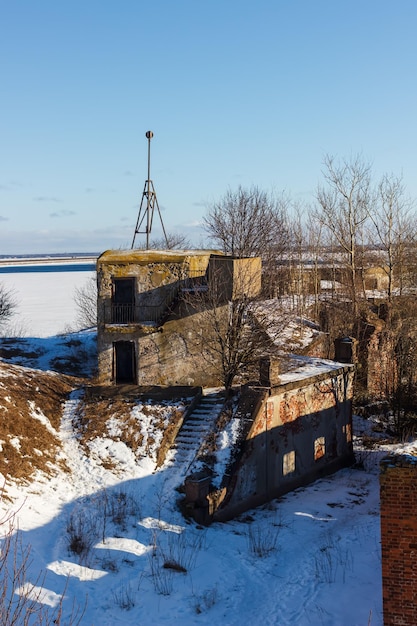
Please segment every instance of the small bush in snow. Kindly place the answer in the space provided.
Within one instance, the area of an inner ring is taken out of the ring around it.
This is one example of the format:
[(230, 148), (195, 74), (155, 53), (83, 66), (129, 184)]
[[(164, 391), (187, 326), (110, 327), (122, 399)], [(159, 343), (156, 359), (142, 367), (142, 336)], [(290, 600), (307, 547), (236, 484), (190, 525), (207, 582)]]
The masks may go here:
[(170, 533), (167, 537), (167, 547), (161, 548), (161, 552), (165, 568), (170, 568), (179, 572), (187, 572), (195, 567), (196, 560), (205, 540), (205, 533), (194, 534), (189, 537), (187, 533), (183, 532), (181, 533)]
[(95, 515), (95, 511), (86, 510), (81, 507), (72, 512), (69, 518), (66, 529), (68, 537), (68, 548), (70, 552), (78, 556), (81, 563), (86, 563), (90, 556), (93, 546), (97, 543), (99, 536), (97, 519)]
[(154, 586), (155, 592), (160, 595), (168, 596), (172, 593), (173, 587), (173, 570), (169, 568), (164, 568), (160, 558), (157, 556), (149, 555), (149, 561), (152, 581)]
[(196, 613), (199, 614), (210, 609), (217, 603), (219, 595), (217, 586), (215, 586), (206, 590), (200, 594), (195, 594), (195, 605), (194, 603)]
[(315, 573), (317, 580), (329, 584), (334, 583), (339, 579), (342, 583), (346, 583), (346, 576), (347, 572), (352, 571), (353, 567), (352, 555), (349, 549), (340, 547), (336, 539), (329, 533), (326, 544), (321, 547), (314, 557), (315, 563)]
[(115, 493), (112, 493), (109, 499), (109, 511), (111, 519), (114, 523), (124, 530), (127, 528), (127, 521), (129, 517), (134, 516), (140, 517), (140, 511), (139, 506), (134, 497), (133, 497), (124, 491), (119, 491)]
[(275, 551), (278, 547), (277, 540), (278, 542), (279, 527), (275, 526), (259, 525), (260, 526), (250, 525), (248, 529), (248, 544), (250, 553), (254, 556), (263, 558), (269, 555), (273, 551)]
[(124, 610), (128, 610), (132, 609), (135, 605), (135, 594), (130, 584), (129, 583), (123, 584), (120, 588), (112, 592), (114, 603), (120, 608)]

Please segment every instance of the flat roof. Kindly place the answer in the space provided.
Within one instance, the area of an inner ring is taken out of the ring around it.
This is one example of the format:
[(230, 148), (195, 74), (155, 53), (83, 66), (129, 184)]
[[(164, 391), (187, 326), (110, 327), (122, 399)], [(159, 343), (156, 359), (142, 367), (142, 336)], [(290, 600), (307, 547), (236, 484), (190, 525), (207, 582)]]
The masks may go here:
[(181, 263), (191, 258), (207, 258), (213, 255), (224, 255), (220, 250), (202, 249), (178, 250), (152, 250), (132, 249), (130, 250), (108, 250), (102, 253), (97, 259), (97, 263), (129, 263), (146, 264), (154, 262), (174, 262)]

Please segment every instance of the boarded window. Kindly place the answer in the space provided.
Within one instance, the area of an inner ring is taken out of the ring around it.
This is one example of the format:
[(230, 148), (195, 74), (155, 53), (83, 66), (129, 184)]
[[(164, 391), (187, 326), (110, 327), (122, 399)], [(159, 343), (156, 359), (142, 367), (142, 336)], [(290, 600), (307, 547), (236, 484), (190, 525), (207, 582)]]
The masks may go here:
[(325, 456), (325, 438), (323, 437), (318, 437), (314, 442), (314, 458), (316, 462), (318, 460)]
[(283, 475), (285, 476), (295, 471), (295, 451), (291, 451), (283, 455)]
[(347, 443), (352, 441), (352, 431), (351, 424), (347, 424), (343, 426), (343, 432), (345, 435)]

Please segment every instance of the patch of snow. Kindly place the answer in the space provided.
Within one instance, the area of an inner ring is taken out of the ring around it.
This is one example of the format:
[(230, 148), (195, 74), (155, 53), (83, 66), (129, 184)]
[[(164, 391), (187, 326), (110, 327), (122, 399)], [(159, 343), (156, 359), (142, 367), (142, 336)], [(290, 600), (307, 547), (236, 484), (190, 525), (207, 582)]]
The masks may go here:
[(57, 431), (51, 425), (50, 421), (36, 405), (34, 401), (29, 401), (28, 403), (31, 410), (30, 412), (32, 417), (40, 422), (49, 432), (55, 436), (57, 435)]
[(63, 560), (62, 560), (52, 562), (47, 565), (47, 569), (59, 576), (76, 578), (80, 581), (91, 581), (98, 580), (108, 575), (108, 572), (92, 568), (72, 562)]
[(305, 357), (297, 355), (290, 355), (287, 359), (287, 369), (279, 375), (280, 381), (282, 384), (296, 380), (302, 380), (321, 373), (329, 373), (338, 368), (346, 367), (346, 364), (341, 363), (331, 360), (327, 360), (310, 357)]
[(166, 523), (166, 522), (156, 518), (148, 517), (140, 520), (138, 523), (141, 526), (148, 529), (157, 529), (172, 532), (177, 534), (181, 534), (185, 530), (184, 526)]
[(21, 446), (20, 439), (17, 437), (11, 437), (9, 438), (9, 442), (16, 450), (20, 450)]
[(123, 538), (113, 537), (106, 537), (105, 542), (100, 542), (95, 545), (95, 549), (114, 550), (131, 554), (137, 556), (142, 556), (150, 552), (151, 548), (149, 545), (145, 545), (141, 543), (134, 539)]
[(241, 420), (237, 418), (232, 418), (226, 426), (226, 428), (218, 434), (217, 438), (216, 455), (216, 462), (213, 469), (214, 473), (212, 481), (215, 486), (219, 489), (221, 480), (223, 477), (227, 466), (231, 459), (231, 452), (238, 439), (241, 428)]
[(60, 594), (56, 594), (54, 591), (35, 585), (28, 583), (21, 587), (16, 590), (16, 594), (32, 600), (36, 602), (36, 603), (40, 603), (49, 607), (54, 608), (58, 606), (61, 600), (62, 596)]

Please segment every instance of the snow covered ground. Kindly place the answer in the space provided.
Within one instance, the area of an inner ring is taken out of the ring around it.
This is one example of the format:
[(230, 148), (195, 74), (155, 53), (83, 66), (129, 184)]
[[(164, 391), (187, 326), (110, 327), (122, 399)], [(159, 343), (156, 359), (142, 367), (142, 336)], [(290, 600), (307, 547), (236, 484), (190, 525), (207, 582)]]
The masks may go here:
[(95, 272), (83, 271), (65, 271), (67, 272), (27, 273), (17, 273), (0, 274), (0, 283), (8, 290), (13, 292), (17, 305), (17, 314), (11, 323), (11, 328), (18, 328), (18, 333), (26, 336), (43, 337), (52, 336), (63, 332), (75, 324), (77, 313), (74, 300), (75, 290), (82, 287), (95, 276)]
[[(71, 477), (63, 475), (47, 481), (39, 481), (16, 494), (17, 517), (24, 545), (32, 546), (28, 581), (35, 584), (43, 571), (44, 602), (53, 608), (64, 594), (64, 618), (72, 613), (74, 599), (80, 611), (85, 611), (80, 624), (108, 626), (127, 624), (190, 624), (346, 625), (382, 624), (377, 472), (347, 469), (226, 524), (215, 524), (205, 529), (186, 522), (175, 506), (175, 477), (169, 474), (169, 464), (155, 473), (153, 464), (146, 459), (137, 464), (126, 446), (116, 442), (104, 442), (124, 464), (124, 476), (116, 476), (94, 462), (94, 454), (86, 459), (70, 430), (73, 400), (68, 403), (61, 433), (65, 455), (72, 470)], [(88, 547), (82, 555), (73, 555), (68, 546), (76, 528), (82, 528)], [(106, 507), (117, 505), (127, 501), (126, 513), (118, 519), (106, 513)]]
[[(39, 476), (35, 482), (25, 487), (8, 486), (8, 492), (14, 494), (14, 503), (3, 502), (3, 510), (14, 510), (24, 546), (31, 546), (27, 582), (43, 587), (42, 602), (53, 611), (63, 597), (63, 624), (69, 623), (71, 614), (77, 612), (82, 626), (201, 624), (285, 626), (382, 626), (382, 611), (378, 463), (384, 451), (357, 451), (363, 469), (346, 469), (242, 516), (234, 521), (203, 528), (184, 520), (176, 505), (180, 475), (170, 470), (172, 457), (158, 470), (149, 456), (138, 460), (127, 446), (115, 438), (92, 442), (88, 457), (75, 436), (71, 425), (78, 398), (76, 391), (67, 402), (59, 435), (63, 445), (62, 455), (72, 471), (47, 479)], [(52, 278), (51, 274), (38, 274), (35, 291), (43, 294), (44, 307), (25, 302), (24, 313), (40, 335), (65, 329), (75, 316), (64, 296), (47, 328), (44, 323), (48, 293), (56, 303), (58, 288), (69, 294), (83, 277), (61, 275)], [(84, 537), (85, 551), (77, 555), (69, 549), (70, 540), (76, 538), (77, 533)], [(104, 468), (100, 461), (103, 446), (122, 472)], [(356, 418), (356, 432), (369, 426), (369, 422)], [(22, 290), (27, 291), (26, 281), (33, 282), (33, 275), (22, 275)]]

